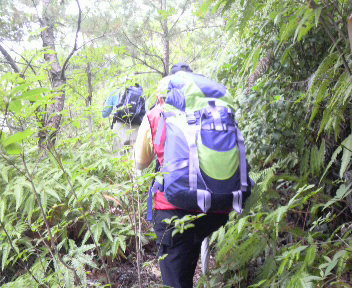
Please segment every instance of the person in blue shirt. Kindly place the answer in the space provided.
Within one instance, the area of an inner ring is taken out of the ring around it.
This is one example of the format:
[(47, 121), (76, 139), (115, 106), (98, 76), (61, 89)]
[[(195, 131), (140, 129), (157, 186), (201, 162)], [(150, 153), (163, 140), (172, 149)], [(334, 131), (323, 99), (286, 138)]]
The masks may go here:
[[(135, 124), (129, 123), (125, 123), (118, 121), (112, 123), (112, 128), (116, 135), (113, 141), (113, 151), (118, 153), (115, 155), (121, 155), (120, 150), (126, 145), (133, 145), (136, 139), (139, 126)], [(110, 94), (108, 98), (105, 100), (104, 105), (102, 112), (102, 117), (107, 118), (114, 115), (116, 109), (116, 105), (119, 104), (120, 96), (121, 98), (124, 92), (124, 89), (119, 88)], [(139, 85), (136, 84), (137, 88)]]
[(118, 89), (110, 94), (108, 98), (105, 100), (104, 107), (102, 111), (102, 116), (103, 118), (107, 118), (115, 108), (119, 101), (120, 95), (120, 89)]

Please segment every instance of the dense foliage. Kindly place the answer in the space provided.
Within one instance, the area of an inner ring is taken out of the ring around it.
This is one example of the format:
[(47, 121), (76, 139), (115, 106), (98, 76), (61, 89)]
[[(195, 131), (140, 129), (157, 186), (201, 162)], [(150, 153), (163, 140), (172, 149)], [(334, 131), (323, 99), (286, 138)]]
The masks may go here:
[(241, 117), (239, 121), (247, 141), (253, 178), (257, 183), (253, 196), (247, 204), (247, 213), (241, 217), (234, 216), (225, 228), (214, 235), (219, 250), (217, 257), (219, 268), (214, 271), (210, 283), (211, 288), (221, 281), (225, 287), (351, 287), (352, 254), (351, 245), (352, 218), (351, 175), (352, 136), (351, 131), (351, 93), (352, 89), (351, 56), (346, 25), (352, 7), (350, 1), (250, 1), (218, 1), (218, 7), (228, 19), (228, 29), (239, 39), (227, 62), (218, 74), (232, 89)]
[[(152, 167), (141, 176), (135, 175), (130, 146), (118, 153), (112, 149), (113, 136), (107, 119), (101, 119), (101, 107), (105, 97), (119, 87), (138, 82), (142, 84), (151, 105), (157, 80), (169, 70), (168, 64), (187, 59), (196, 70), (208, 75), (214, 75), (230, 89), (234, 97), (239, 124), (245, 136), (252, 177), (257, 183), (242, 215), (231, 214), (229, 223), (213, 235), (212, 240), (216, 261), (208, 275), (202, 277), (197, 286), (219, 287), (352, 287), (352, 173), (351, 169), (352, 141), (351, 127), (352, 57), (346, 25), (352, 8), (350, 0), (260, 0), (228, 0), (182, 1), (98, 1), (86, 6), (78, 1), (34, 1), (18, 0), (0, 2), (0, 51), (2, 56), (0, 64), (0, 144), (0, 287), (103, 287), (111, 283), (117, 287), (156, 287), (160, 281), (151, 277), (151, 270), (157, 259), (148, 261), (147, 256), (154, 236), (145, 220), (147, 190), (153, 176)], [(125, 281), (117, 271), (127, 262), (136, 273), (134, 282)], [(177, 221), (180, 232), (190, 225)], [(61, 111), (55, 104), (60, 101), (65, 104)], [(53, 125), (50, 119), (59, 119)]]

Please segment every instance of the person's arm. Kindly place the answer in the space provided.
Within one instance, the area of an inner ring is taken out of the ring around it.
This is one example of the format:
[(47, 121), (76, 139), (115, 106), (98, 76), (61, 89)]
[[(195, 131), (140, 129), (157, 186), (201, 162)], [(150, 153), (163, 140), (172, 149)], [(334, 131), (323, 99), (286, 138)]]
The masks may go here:
[(134, 153), (135, 167), (140, 170), (147, 168), (152, 162), (155, 154), (153, 148), (151, 131), (149, 123), (147, 116), (144, 116), (144, 117), (138, 131), (137, 138), (134, 147)]

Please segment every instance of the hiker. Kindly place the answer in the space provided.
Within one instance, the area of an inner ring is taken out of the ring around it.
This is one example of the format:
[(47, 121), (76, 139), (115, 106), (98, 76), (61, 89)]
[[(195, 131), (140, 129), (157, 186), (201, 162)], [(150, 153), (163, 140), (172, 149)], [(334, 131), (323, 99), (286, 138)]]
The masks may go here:
[(145, 113), (145, 101), (142, 88), (137, 82), (135, 85), (127, 88), (123, 91), (119, 89), (115, 91), (106, 99), (102, 113), (102, 118), (107, 118), (114, 111), (113, 121), (110, 128), (115, 132), (116, 136), (114, 139), (114, 151), (118, 151), (126, 145), (133, 145), (137, 135), (138, 128)]
[[(215, 171), (225, 180), (214, 181), (204, 173), (211, 173), (213, 168), (220, 167), (216, 162), (214, 167), (202, 168), (194, 174), (190, 173), (198, 162), (190, 159), (197, 156), (197, 144), (191, 140), (204, 136), (192, 134), (197, 129), (187, 129), (197, 122), (200, 118), (192, 118), (196, 113), (187, 118), (187, 122), (173, 109), (166, 109), (168, 105), (175, 107), (184, 112), (188, 104), (200, 103), (204, 98), (208, 102), (207, 96), (222, 97), (226, 91), (225, 87), (199, 74), (194, 74), (187, 63), (178, 63), (172, 67), (170, 74), (162, 79), (157, 90), (158, 103), (144, 117), (138, 132), (134, 150), (136, 169), (143, 169), (148, 167), (157, 155), (156, 171), (168, 172), (163, 175), (163, 184), (156, 179), (149, 192), (148, 209), (148, 220), (153, 220), (154, 228), (157, 238), (158, 256), (164, 256), (160, 262), (160, 269), (164, 285), (176, 288), (193, 288), (193, 279), (203, 240), (227, 222), (229, 212), (234, 209), (240, 214), (242, 210), (242, 203), (250, 192), (246, 166), (246, 161), (234, 161), (227, 166), (220, 162), (223, 171)], [(172, 237), (173, 227), (162, 221), (176, 216), (180, 219), (187, 215), (199, 215), (203, 212), (207, 213), (193, 222), (194, 227), (185, 230), (182, 234), (177, 233)], [(234, 135), (235, 127), (234, 120), (223, 124), (219, 118), (213, 119), (216, 127), (204, 121), (204, 133), (220, 132), (219, 123), (224, 127), (222, 132), (231, 134), (230, 142), (238, 136), (237, 145), (241, 141), (240, 131)], [(232, 117), (227, 107), (225, 114), (209, 106), (216, 116), (225, 117)], [(237, 190), (228, 194), (210, 195), (209, 190), (222, 192)], [(236, 156), (240, 153), (233, 154), (231, 150), (225, 157)], [(200, 180), (204, 180), (208, 186), (203, 188)], [(196, 97), (198, 92), (203, 93), (202, 99)], [(198, 149), (199, 159), (205, 155)], [(193, 90), (194, 95), (183, 95)], [(173, 157), (177, 158), (177, 162), (172, 162)], [(237, 170), (242, 170), (241, 178)], [(187, 96), (194, 97), (188, 101)], [(155, 206), (151, 209), (153, 199)], [(239, 152), (244, 153), (242, 147)], [(220, 103), (220, 99), (214, 102)], [(224, 171), (233, 169), (235, 171)]]

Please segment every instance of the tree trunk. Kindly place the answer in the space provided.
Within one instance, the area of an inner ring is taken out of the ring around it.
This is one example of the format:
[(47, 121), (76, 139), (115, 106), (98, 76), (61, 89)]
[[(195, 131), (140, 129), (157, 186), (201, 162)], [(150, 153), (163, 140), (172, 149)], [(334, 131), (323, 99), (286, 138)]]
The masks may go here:
[(247, 95), (250, 93), (252, 88), (255, 84), (257, 80), (265, 74), (271, 65), (274, 59), (274, 56), (272, 51), (269, 51), (266, 56), (267, 57), (262, 58), (259, 62), (256, 69), (253, 74), (250, 75), (247, 82), (245, 93)]
[(347, 27), (348, 29), (348, 33), (350, 45), (351, 53), (352, 51), (352, 13), (348, 18)]
[[(164, 57), (164, 75), (162, 76), (167, 76), (169, 73), (170, 57), (169, 34), (168, 21), (166, 17), (162, 22), (163, 33)], [(161, 8), (162, 10), (166, 10), (167, 7), (166, 2), (168, 0), (161, 0)]]
[(165, 75), (163, 76), (167, 76), (169, 74), (170, 56), (169, 38), (167, 22), (167, 20), (165, 20), (164, 40), (164, 59), (165, 67), (164, 72), (165, 70)]
[[(88, 86), (88, 96), (86, 99), (86, 106), (88, 109), (91, 105), (92, 104), (93, 92), (92, 78), (91, 67), (90, 63), (88, 61), (87, 68)], [(93, 124), (92, 115), (90, 111), (87, 117), (89, 132), (92, 133), (93, 131)]]
[[(49, 52), (51, 53), (44, 54), (44, 59), (52, 65), (48, 73), (51, 83), (52, 88), (57, 91), (59, 95), (54, 98), (54, 103), (50, 104), (46, 111), (46, 115), (44, 119), (44, 126), (39, 134), (39, 146), (42, 148), (51, 148), (55, 143), (60, 126), (62, 117), (61, 113), (63, 109), (65, 100), (64, 84), (66, 84), (66, 79), (62, 75), (62, 70), (56, 53)], [(50, 4), (50, 0), (43, 0), (43, 11), (42, 18), (40, 19), (40, 24), (42, 28), (46, 28), (41, 32), (41, 36), (44, 48), (55, 51), (55, 44), (54, 27), (46, 13)]]

